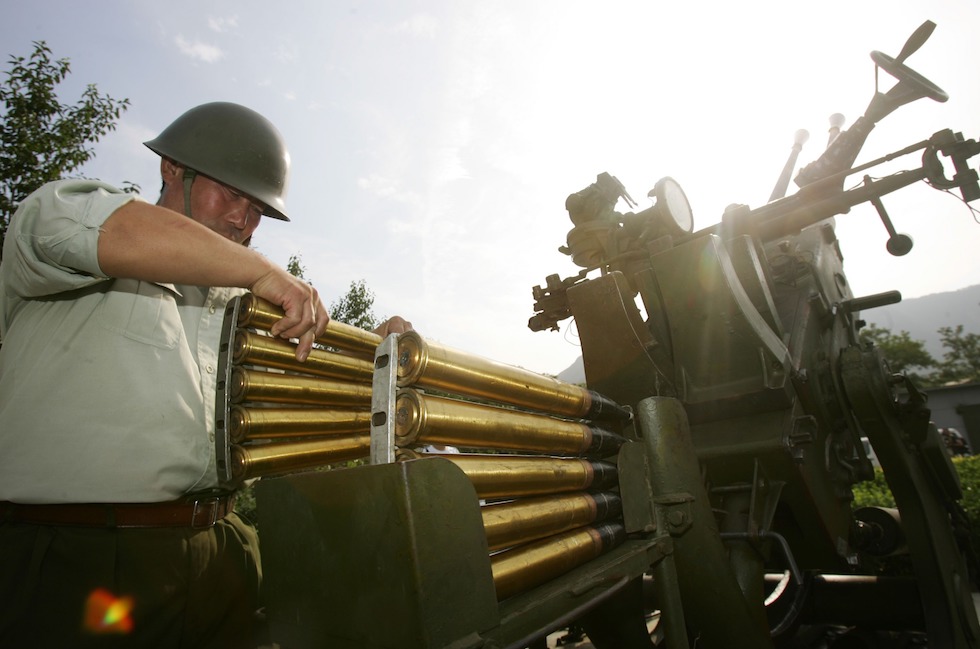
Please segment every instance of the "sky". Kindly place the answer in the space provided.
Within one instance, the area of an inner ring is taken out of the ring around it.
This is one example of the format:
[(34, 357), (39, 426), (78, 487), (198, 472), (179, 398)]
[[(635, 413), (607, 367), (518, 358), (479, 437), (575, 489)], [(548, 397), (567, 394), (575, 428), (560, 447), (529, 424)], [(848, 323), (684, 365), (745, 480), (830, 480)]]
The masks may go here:
[[(256, 1), (6, 1), (0, 9), (0, 38), (6, 58), (30, 55), (33, 41), (46, 41), (55, 58), (69, 58), (72, 72), (58, 90), (62, 102), (75, 103), (87, 84), (132, 103), (80, 174), (117, 184), (136, 182), (147, 200), (157, 200), (160, 160), (142, 145), (187, 109), (209, 101), (234, 101), (258, 110), (279, 127), (291, 152), (292, 173), (286, 201), (292, 223), (264, 219), (253, 241), (257, 249), (282, 266), (295, 254), (328, 305), (361, 279), (375, 295), (375, 314), (406, 316), (424, 337), (464, 351), (543, 373), (559, 374), (580, 355), (574, 324), (564, 321), (559, 332), (530, 332), (526, 321), (533, 315), (531, 289), (549, 275), (572, 276), (580, 270), (559, 250), (570, 227), (564, 198), (594, 182), (601, 171), (617, 176), (644, 208), (646, 194), (662, 176), (674, 177), (690, 200), (697, 229), (716, 223), (732, 202), (757, 207), (766, 204), (800, 128), (811, 133), (797, 166), (817, 158), (826, 144), (829, 115), (844, 113), (847, 127), (862, 113), (876, 90), (872, 49), (896, 57), (910, 34), (927, 19), (938, 24), (930, 40), (905, 62), (949, 93), (946, 104), (920, 98), (879, 122), (857, 162), (870, 161), (949, 128), (980, 139), (979, 3), (955, 0), (697, 2), (544, 0)], [(897, 229), (912, 236), (916, 247), (903, 258), (885, 252), (886, 232), (873, 208), (865, 204), (836, 219), (846, 272), (855, 296), (899, 289), (906, 299), (980, 284), (980, 225), (963, 201), (920, 183), (882, 199)], [(914, 155), (885, 167), (914, 168), (920, 163)], [(884, 92), (894, 81), (882, 71), (877, 81)]]

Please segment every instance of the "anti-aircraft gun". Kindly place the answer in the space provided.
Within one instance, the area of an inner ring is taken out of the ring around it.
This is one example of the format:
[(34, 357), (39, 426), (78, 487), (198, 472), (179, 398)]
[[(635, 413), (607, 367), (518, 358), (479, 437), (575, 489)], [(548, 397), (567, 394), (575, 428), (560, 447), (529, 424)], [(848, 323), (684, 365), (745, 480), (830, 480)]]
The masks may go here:
[[(588, 385), (621, 403), (635, 404), (646, 451), (632, 459), (629, 446), (620, 451), (620, 467), (653, 463), (661, 485), (650, 485), (654, 512), (646, 523), (655, 528), (659, 509), (693, 523), (671, 537), (688, 640), (699, 646), (770, 647), (769, 637), (786, 640), (801, 624), (828, 623), (874, 629), (921, 627), (934, 647), (974, 647), (980, 640), (973, 602), (959, 480), (930, 416), (924, 395), (904, 376), (891, 374), (879, 350), (859, 341), (860, 312), (901, 300), (899, 292), (854, 297), (846, 279), (833, 219), (861, 202), (874, 205), (888, 231), (888, 252), (901, 256), (911, 249), (911, 238), (895, 232), (882, 201), (883, 196), (922, 180), (939, 189), (958, 189), (966, 203), (980, 198), (976, 172), (967, 166), (980, 145), (948, 130), (885, 157), (854, 167), (858, 153), (876, 123), (901, 105), (923, 97), (943, 102), (947, 93), (903, 63), (927, 39), (935, 25), (928, 21), (913, 35), (897, 58), (873, 51), (874, 64), (899, 80), (889, 92), (876, 92), (865, 113), (795, 177), (799, 192), (782, 198), (799, 150), (800, 137), (769, 203), (763, 207), (730, 206), (719, 225), (695, 231), (689, 203), (677, 182), (665, 177), (649, 192), (656, 204), (640, 212), (615, 212), (618, 201), (636, 205), (617, 178), (603, 172), (592, 186), (568, 196), (566, 207), (573, 225), (562, 250), (584, 271), (565, 280), (553, 275), (534, 290), (536, 313), (529, 323), (532, 330), (554, 329), (566, 316), (576, 318)], [(861, 437), (869, 438), (899, 507), (852, 510), (852, 485), (874, 477)], [(853, 188), (844, 190), (844, 181), (884, 162), (922, 151), (921, 166), (876, 180), (867, 175)], [(900, 548), (907, 549), (912, 571), (903, 575), (869, 571), (873, 558), (891, 555)], [(677, 462), (677, 445), (691, 443), (697, 463)], [(781, 597), (771, 597), (773, 574), (785, 571)], [(687, 501), (688, 511), (663, 503), (664, 492)], [(956, 173), (947, 179), (941, 155)]]
[[(845, 276), (833, 218), (866, 201), (876, 206), (889, 234), (889, 251), (907, 253), (911, 240), (894, 232), (881, 198), (916, 181), (959, 192), (967, 203), (980, 197), (979, 174), (968, 166), (980, 145), (949, 130), (876, 161), (853, 166), (874, 124), (897, 108), (922, 96), (944, 102), (946, 93), (904, 64), (933, 31), (927, 22), (895, 58), (873, 51), (874, 64), (899, 80), (888, 92), (876, 92), (865, 114), (796, 177), (799, 192), (783, 197), (799, 151), (796, 147), (767, 206), (731, 206), (718, 225), (695, 231), (690, 206), (678, 183), (665, 177), (650, 192), (656, 204), (639, 212), (616, 212), (619, 201), (633, 202), (619, 180), (607, 173), (565, 201), (572, 224), (563, 250), (583, 271), (536, 287), (531, 329), (544, 330), (574, 316), (581, 337), (587, 388), (441, 347), (413, 332), (384, 339), (333, 322), (306, 363), (298, 365), (288, 344), (260, 333), (278, 318), (274, 309), (247, 295), (227, 310), (216, 405), (217, 469), (229, 486), (267, 475), (256, 485), (271, 638), (283, 647), (521, 649), (568, 625), (582, 625), (595, 647), (736, 648), (858, 646), (980, 647), (961, 486), (921, 393), (907, 377), (892, 375), (878, 350), (859, 341), (860, 312), (901, 299), (897, 293), (854, 297)], [(869, 438), (898, 507), (853, 509), (852, 486), (875, 475), (862, 439)], [(844, 189), (846, 179), (889, 160), (922, 151), (921, 166)], [(370, 463), (334, 471), (307, 470), (365, 456)], [(465, 453), (432, 457), (432, 444), (462, 446)]]

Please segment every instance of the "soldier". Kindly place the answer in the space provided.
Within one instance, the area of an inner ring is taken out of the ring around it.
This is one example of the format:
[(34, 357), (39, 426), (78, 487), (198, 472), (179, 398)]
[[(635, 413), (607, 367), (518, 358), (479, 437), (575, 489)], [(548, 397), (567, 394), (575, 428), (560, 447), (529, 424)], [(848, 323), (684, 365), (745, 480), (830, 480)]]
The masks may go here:
[[(285, 314), (270, 333), (298, 341), (296, 357), (304, 361), (329, 319), (317, 291), (247, 246), (262, 216), (289, 221), (284, 202), (290, 159), (279, 131), (261, 115), (240, 105), (218, 102), (188, 110), (146, 146), (161, 156), (162, 192), (155, 206), (98, 181), (66, 180), (46, 184), (24, 200), (11, 220), (0, 271), (0, 523), (0, 646), (79, 647), (109, 641), (135, 647), (255, 647), (254, 622), (261, 572), (255, 531), (233, 512), (234, 495), (218, 489), (214, 443), (214, 405), (219, 337), (225, 304), (246, 289), (282, 307)], [(378, 330), (382, 335), (411, 326), (395, 317)]]

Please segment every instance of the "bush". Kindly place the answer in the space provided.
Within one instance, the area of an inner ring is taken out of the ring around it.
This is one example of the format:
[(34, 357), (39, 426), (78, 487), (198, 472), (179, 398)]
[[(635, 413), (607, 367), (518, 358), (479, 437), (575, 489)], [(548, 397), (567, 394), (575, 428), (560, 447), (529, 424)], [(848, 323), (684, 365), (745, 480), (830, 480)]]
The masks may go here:
[(974, 529), (980, 528), (980, 455), (966, 456), (953, 458), (953, 463), (959, 475), (964, 495), (961, 503)]
[(854, 501), (853, 505), (855, 509), (867, 506), (873, 506), (895, 508), (895, 503), (894, 498), (884, 478), (883, 472), (879, 468), (875, 468), (875, 477), (873, 481), (863, 482), (853, 485)]
[[(963, 492), (963, 498), (961, 504), (965, 510), (970, 521), (980, 521), (980, 455), (973, 456), (962, 456), (952, 458), (952, 462), (960, 478)], [(853, 489), (855, 498), (854, 507), (870, 506), (895, 507), (895, 501), (880, 469), (875, 469), (875, 480), (856, 484)]]

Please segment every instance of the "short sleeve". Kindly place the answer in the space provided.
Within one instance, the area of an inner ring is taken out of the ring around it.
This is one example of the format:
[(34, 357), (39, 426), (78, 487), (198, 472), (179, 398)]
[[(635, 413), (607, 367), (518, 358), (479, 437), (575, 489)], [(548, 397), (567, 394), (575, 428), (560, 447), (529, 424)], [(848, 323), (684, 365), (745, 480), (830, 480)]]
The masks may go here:
[(11, 220), (4, 247), (3, 264), (5, 290), (25, 298), (49, 295), (90, 285), (107, 279), (98, 263), (98, 247), (99, 229), (115, 210), (138, 197), (101, 182), (85, 180), (68, 180), (48, 183), (25, 199)]

